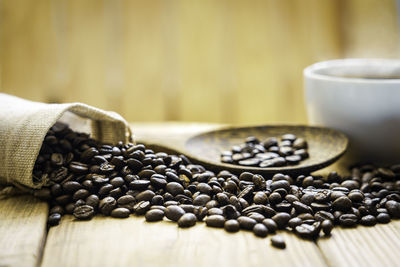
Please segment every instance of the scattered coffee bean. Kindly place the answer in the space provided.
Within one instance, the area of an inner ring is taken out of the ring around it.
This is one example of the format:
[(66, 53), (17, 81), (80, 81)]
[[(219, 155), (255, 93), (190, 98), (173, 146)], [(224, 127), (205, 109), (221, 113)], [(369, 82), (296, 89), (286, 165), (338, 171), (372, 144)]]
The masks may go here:
[(113, 210), (112, 211), (110, 215), (112, 216), (110, 217), (119, 218), (125, 218), (129, 217), (130, 213), (130, 210), (126, 208), (122, 208), (123, 207), (119, 208), (116, 208)]
[(220, 228), (224, 227), (225, 222), (225, 218), (221, 215), (212, 215), (207, 217), (205, 221), (207, 226), (213, 227), (217, 227)]
[(61, 214), (59, 213), (54, 213), (50, 214), (50, 215), (48, 219), (48, 223), (50, 226), (54, 226), (59, 224), (61, 218)]
[(238, 221), (234, 219), (230, 219), (225, 222), (224, 227), (227, 232), (235, 232), (239, 231), (240, 227), (240, 225)]
[[(226, 171), (215, 173), (206, 169), (202, 166), (193, 164), (183, 155), (170, 155), (162, 152), (156, 153), (141, 144), (134, 145), (120, 142), (115, 145), (106, 145), (93, 140), (86, 134), (74, 132), (64, 124), (56, 123), (46, 136), (33, 170), (34, 180), (48, 182), (51, 186), (34, 191), (34, 195), (49, 202), (50, 206), (48, 225), (57, 225), (63, 214), (72, 214), (79, 219), (90, 219), (97, 213), (120, 218), (127, 217), (133, 212), (137, 215), (145, 215), (147, 221), (158, 221), (163, 219), (164, 215), (181, 226), (187, 227), (205, 218), (206, 225), (214, 227), (225, 227), (226, 231), (237, 232), (239, 228), (251, 230), (262, 237), (266, 231), (271, 234), (278, 229), (287, 229), (304, 238), (318, 238), (321, 228), (327, 236), (335, 223), (349, 228), (358, 224), (370, 226), (380, 223), (388, 223), (393, 218), (400, 218), (400, 165), (378, 167), (370, 164), (352, 167), (350, 176), (341, 176), (333, 171), (327, 177), (310, 175), (305, 173), (296, 177), (278, 173), (273, 175), (272, 179), (248, 172), (243, 172), (237, 175)], [(245, 144), (232, 147), (231, 151), (223, 152), (221, 157), (228, 163), (269, 167), (284, 166), (295, 164), (308, 157), (306, 140), (289, 134), (280, 138), (269, 138), (261, 142), (255, 137), (246, 138)]]
[(277, 248), (284, 249), (286, 248), (286, 244), (282, 236), (278, 235), (274, 235), (271, 239), (271, 245)]
[(77, 219), (83, 220), (87, 220), (91, 219), (94, 215), (94, 209), (92, 206), (86, 205), (80, 205), (82, 206), (78, 206), (74, 209), (73, 214)]
[(257, 223), (255, 226), (254, 224), (253, 231), (256, 236), (262, 237), (266, 237), (268, 234), (268, 230), (266, 226), (265, 225), (261, 223)]
[(190, 227), (195, 225), (197, 220), (196, 216), (192, 213), (187, 213), (183, 215), (182, 215), (178, 221), (178, 226), (181, 227)]
[(333, 224), (331, 220), (325, 220), (321, 222), (322, 231), (323, 231), (325, 235), (330, 235), (331, 232), (334, 226), (333, 225)]
[(178, 221), (185, 213), (185, 211), (180, 207), (176, 205), (170, 205), (172, 206), (168, 206), (165, 211), (165, 216), (169, 219), (173, 221)]
[(163, 219), (164, 215), (164, 211), (160, 209), (152, 209), (148, 211), (147, 211), (145, 215), (145, 217), (146, 221), (151, 222), (159, 221)]

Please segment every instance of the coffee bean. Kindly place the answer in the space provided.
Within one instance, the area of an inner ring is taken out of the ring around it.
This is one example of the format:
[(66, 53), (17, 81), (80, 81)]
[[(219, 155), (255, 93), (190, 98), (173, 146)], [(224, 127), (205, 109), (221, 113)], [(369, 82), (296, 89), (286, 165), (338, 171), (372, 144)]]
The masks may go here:
[(286, 244), (282, 236), (278, 235), (276, 235), (271, 238), (271, 245), (277, 248), (284, 249), (286, 248)]
[(155, 195), (156, 194), (152, 191), (150, 190), (146, 190), (144, 191), (143, 191), (136, 195), (136, 200), (140, 202), (141, 201), (148, 201), (152, 200), (152, 199)]
[(339, 217), (339, 221), (340, 225), (341, 225), (345, 227), (351, 227), (355, 226), (358, 220), (357, 216), (353, 214), (343, 214)]
[(197, 220), (196, 216), (192, 213), (186, 213), (180, 217), (178, 221), (178, 226), (181, 227), (190, 227), (195, 225)]
[(365, 215), (367, 216), (363, 216), (360, 220), (360, 224), (364, 225), (365, 226), (373, 226), (377, 223), (377, 219), (372, 215)]
[(294, 201), (292, 204), (295, 209), (298, 213), (312, 213), (312, 211), (311, 207), (308, 206), (304, 204), (299, 201)]
[(72, 199), (75, 201), (79, 200), (80, 199), (86, 199), (89, 195), (90, 194), (88, 190), (84, 189), (80, 189), (76, 191), (73, 195)]
[(178, 195), (179, 194), (183, 194), (184, 192), (184, 187), (180, 184), (176, 182), (169, 182), (166, 186), (166, 190), (174, 196)]
[(100, 212), (104, 215), (110, 215), (113, 209), (116, 208), (117, 203), (115, 199), (112, 197), (105, 197), (105, 198), (101, 200), (99, 204), (99, 208)]
[(262, 222), (267, 228), (270, 233), (275, 233), (278, 228), (278, 226), (275, 221), (269, 218), (265, 219)]
[(141, 201), (136, 204), (135, 204), (133, 208), (134, 212), (138, 215), (143, 215), (149, 210), (151, 205), (149, 201)]
[(100, 201), (98, 196), (94, 194), (92, 194), (87, 197), (85, 201), (87, 205), (91, 206), (95, 209), (97, 209), (99, 205), (99, 203)]
[(350, 209), (352, 205), (352, 201), (346, 196), (342, 196), (333, 201), (332, 206), (334, 210), (342, 211), (346, 211)]
[(148, 180), (136, 180), (132, 181), (129, 185), (129, 187), (133, 190), (138, 190), (140, 191), (145, 189), (150, 185), (150, 181)]
[(273, 216), (272, 219), (277, 225), (279, 229), (283, 229), (285, 228), (287, 224), (290, 219), (290, 215), (289, 214), (284, 212), (280, 212)]
[(260, 191), (255, 194), (253, 198), (253, 202), (256, 204), (261, 204), (263, 205), (268, 203), (268, 197), (265, 192)]
[(212, 199), (211, 198), (209, 195), (201, 194), (199, 195), (198, 196), (194, 198), (193, 203), (195, 205), (199, 206), (203, 206)]
[(125, 182), (123, 178), (121, 177), (114, 177), (114, 178), (110, 180), (110, 184), (115, 188), (119, 187), (125, 184)]
[(268, 231), (267, 227), (263, 224), (262, 223), (258, 223), (254, 225), (253, 230), (253, 231), (256, 236), (262, 237), (266, 237), (268, 235)]
[(94, 215), (94, 209), (92, 206), (86, 205), (76, 206), (73, 212), (74, 217), (81, 220), (90, 220)]
[(298, 217), (293, 217), (295, 218), (291, 218), (288, 222), (288, 225), (290, 228), (295, 229), (295, 227), (301, 224), (302, 224), (303, 220)]
[(88, 165), (86, 164), (74, 161), (69, 164), (69, 170), (74, 173), (79, 174), (83, 174), (87, 172), (88, 170)]
[(321, 223), (317, 221), (317, 222), (314, 223), (310, 225), (304, 223), (295, 227), (295, 231), (300, 237), (308, 239), (312, 239), (317, 238), (321, 229)]
[(241, 216), (237, 218), (238, 223), (239, 221), (240, 227), (241, 228), (247, 230), (252, 230), (255, 224), (256, 226), (257, 222), (256, 220), (246, 216)]
[(170, 205), (172, 206), (168, 206), (165, 211), (165, 216), (169, 219), (173, 221), (178, 221), (185, 213), (185, 211), (180, 207), (176, 205)]
[(376, 218), (377, 220), (377, 222), (385, 224), (385, 223), (389, 223), (390, 221), (390, 215), (386, 213), (379, 213)]
[(59, 213), (51, 213), (48, 218), (48, 223), (51, 227), (52, 226), (58, 225), (61, 219), (61, 214)]
[(130, 210), (126, 208), (122, 208), (123, 207), (119, 208), (115, 208), (115, 209), (111, 211), (111, 217), (118, 218), (125, 218), (129, 217), (130, 213)]
[(225, 218), (221, 215), (210, 215), (212, 216), (207, 216), (205, 221), (207, 226), (211, 227), (215, 227), (220, 228), (224, 227), (225, 222)]
[(165, 177), (163, 175), (157, 174), (153, 174), (150, 179), (151, 184), (156, 188), (163, 188), (167, 185), (167, 181)]
[(400, 218), (400, 203), (397, 202), (393, 200), (390, 200), (386, 202), (385, 207), (388, 211), (391, 217), (396, 218)]
[(238, 221), (234, 219), (230, 219), (225, 222), (224, 227), (227, 232), (235, 232), (239, 231), (240, 227), (240, 225)]
[(79, 182), (73, 181), (67, 181), (69, 182), (65, 182), (62, 186), (65, 192), (69, 193), (73, 193), (78, 190), (82, 188), (81, 184), (77, 183)]
[(325, 235), (330, 235), (331, 232), (334, 226), (333, 225), (332, 221), (330, 220), (323, 220), (321, 224), (322, 230), (323, 231)]
[(208, 214), (207, 214), (208, 216), (215, 215), (223, 215), (224, 213), (222, 209), (218, 208), (210, 208), (212, 209), (208, 209)]
[(151, 222), (159, 221), (163, 219), (164, 215), (164, 211), (160, 209), (151, 209), (147, 211), (145, 215), (146, 221)]

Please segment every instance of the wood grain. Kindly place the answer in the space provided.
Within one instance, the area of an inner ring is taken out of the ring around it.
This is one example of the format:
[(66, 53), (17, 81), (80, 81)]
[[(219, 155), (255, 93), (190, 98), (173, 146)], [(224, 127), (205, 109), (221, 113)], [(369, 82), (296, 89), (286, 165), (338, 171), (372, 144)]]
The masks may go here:
[(329, 238), (321, 238), (317, 243), (322, 253), (330, 266), (335, 266), (339, 267), (346, 266), (369, 266), (373, 267), (380, 266), (399, 266), (398, 250), (400, 252), (400, 233), (398, 228), (397, 228), (400, 222), (396, 221), (385, 225), (377, 225), (373, 227), (368, 227), (358, 226), (357, 228), (345, 229), (337, 227), (332, 232), (332, 236)]
[(37, 266), (41, 258), (42, 249), (46, 236), (46, 224), (48, 213), (48, 205), (44, 202), (38, 200), (31, 196), (18, 196), (0, 200), (0, 266), (22, 266), (33, 267)]
[(282, 250), (271, 247), (269, 238), (257, 238), (251, 232), (243, 231), (233, 234), (226, 233), (223, 229), (207, 228), (203, 222), (189, 229), (179, 229), (175, 223), (165, 221), (153, 223), (146, 223), (143, 217), (132, 216), (127, 219), (113, 219), (99, 216), (88, 222), (76, 222), (72, 216), (67, 216), (62, 219), (61, 225), (50, 229), (43, 258), (42, 267), (57, 266), (61, 261), (63, 266), (174, 266), (233, 266), (260, 266), (266, 264), (270, 266), (326, 266), (324, 260), (315, 243), (301, 240), (288, 233), (282, 233), (286, 241), (287, 248)]

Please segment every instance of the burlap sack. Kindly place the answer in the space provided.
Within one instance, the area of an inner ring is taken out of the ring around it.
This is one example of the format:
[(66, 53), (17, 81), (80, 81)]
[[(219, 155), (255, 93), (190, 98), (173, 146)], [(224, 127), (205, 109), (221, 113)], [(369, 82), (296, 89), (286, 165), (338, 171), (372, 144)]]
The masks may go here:
[[(41, 187), (47, 181), (41, 181), (38, 183), (34, 183), (32, 177), (32, 171), (46, 133), (53, 124), (68, 112), (75, 114), (90, 121), (90, 131), (93, 138), (106, 143), (116, 143), (119, 141), (130, 141), (131, 135), (130, 129), (126, 121), (117, 113), (106, 111), (83, 104), (79, 103), (55, 104), (48, 104), (30, 101), (6, 94), (0, 93), (0, 183), (5, 184), (12, 184), (36, 189)], [(68, 115), (67, 121), (63, 121), (68, 123)]]

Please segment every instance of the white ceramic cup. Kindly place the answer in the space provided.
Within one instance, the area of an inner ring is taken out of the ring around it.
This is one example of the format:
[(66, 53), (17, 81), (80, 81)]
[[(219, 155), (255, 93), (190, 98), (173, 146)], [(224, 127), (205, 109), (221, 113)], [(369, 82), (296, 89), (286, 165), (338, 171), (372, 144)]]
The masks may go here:
[(348, 155), (355, 160), (393, 163), (400, 162), (400, 60), (384, 59), (340, 59), (313, 64), (304, 70), (305, 88), (305, 95), (309, 124), (330, 127), (344, 132), (350, 138), (350, 145)]

